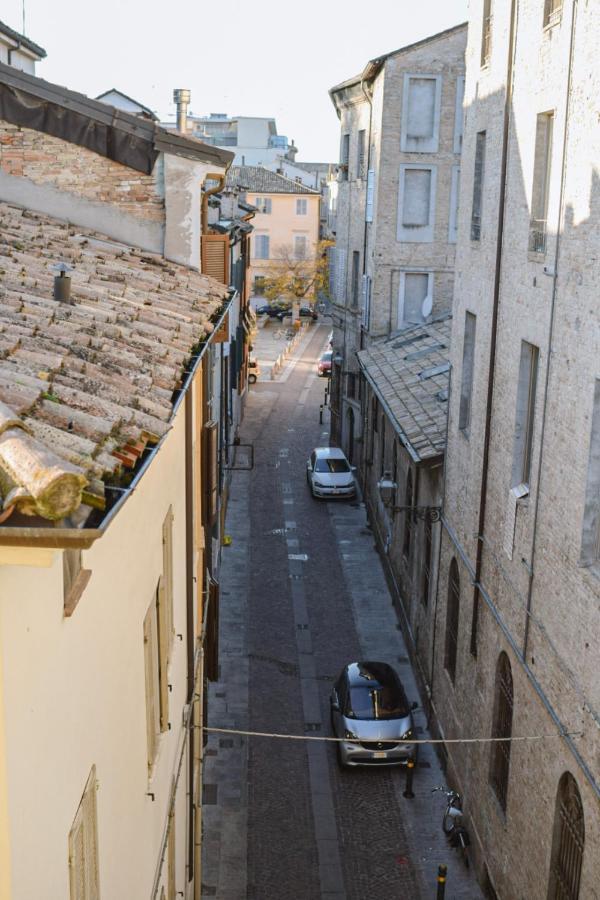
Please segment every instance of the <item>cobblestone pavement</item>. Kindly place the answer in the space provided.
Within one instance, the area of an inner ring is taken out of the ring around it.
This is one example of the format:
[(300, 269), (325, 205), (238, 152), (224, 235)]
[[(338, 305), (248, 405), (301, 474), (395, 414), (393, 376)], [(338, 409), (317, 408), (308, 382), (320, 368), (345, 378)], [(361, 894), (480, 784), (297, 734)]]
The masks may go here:
[[(311, 447), (328, 442), (328, 422), (317, 422), (325, 381), (316, 377), (316, 364), (330, 328), (324, 324), (310, 330), (275, 381), (256, 385), (250, 393), (241, 439), (255, 444), (255, 470), (234, 474), (226, 527), (233, 544), (223, 549), (221, 615), (220, 681), (210, 687), (209, 725), (308, 736), (330, 735), (328, 700), (332, 682), (344, 664), (358, 657), (384, 659), (398, 667), (410, 699), (419, 699), (403, 639), (361, 503), (324, 503), (311, 499), (305, 483), (305, 462)], [(473, 874), (466, 872), (448, 848), (441, 830), (442, 803), (429, 790), (444, 781), (433, 749), (424, 747), (414, 781), (415, 800), (404, 799), (404, 771), (387, 769), (339, 771), (332, 744), (212, 733), (208, 740), (205, 763), (203, 898), (216, 897), (220, 900), (386, 900), (436, 897), (437, 864), (449, 864), (446, 900), (480, 898)], [(417, 714), (417, 726), (426, 727)]]

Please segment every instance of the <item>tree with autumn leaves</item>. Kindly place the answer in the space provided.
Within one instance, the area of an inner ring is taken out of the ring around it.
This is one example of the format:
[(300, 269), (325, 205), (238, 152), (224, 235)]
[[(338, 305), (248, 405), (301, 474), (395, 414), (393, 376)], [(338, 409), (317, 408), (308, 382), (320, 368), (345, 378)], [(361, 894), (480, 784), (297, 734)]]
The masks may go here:
[(330, 240), (321, 240), (316, 244), (314, 256), (296, 256), (292, 245), (282, 245), (276, 248), (276, 255), (272, 260), (264, 280), (264, 296), (271, 302), (277, 300), (284, 301), (313, 303), (319, 296), (329, 297), (329, 248), (335, 243)]

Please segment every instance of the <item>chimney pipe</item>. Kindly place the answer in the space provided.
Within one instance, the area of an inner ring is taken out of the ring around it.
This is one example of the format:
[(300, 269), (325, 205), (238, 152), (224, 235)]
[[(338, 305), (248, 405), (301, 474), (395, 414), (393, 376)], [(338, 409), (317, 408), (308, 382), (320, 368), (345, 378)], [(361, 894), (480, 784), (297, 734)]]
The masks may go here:
[(184, 135), (187, 134), (187, 116), (188, 106), (190, 102), (190, 91), (187, 89), (175, 89), (173, 92), (173, 99), (176, 105), (177, 111), (177, 130)]
[(59, 273), (54, 276), (53, 298), (56, 301), (70, 304), (71, 278), (67, 273), (74, 270), (65, 263), (60, 263), (52, 267), (53, 271)]

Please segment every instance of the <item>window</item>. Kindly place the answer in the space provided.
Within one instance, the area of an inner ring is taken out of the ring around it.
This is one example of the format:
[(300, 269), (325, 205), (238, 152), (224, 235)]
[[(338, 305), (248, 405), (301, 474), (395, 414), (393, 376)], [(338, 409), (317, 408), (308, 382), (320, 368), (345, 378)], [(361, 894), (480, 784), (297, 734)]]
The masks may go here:
[(366, 174), (366, 155), (365, 140), (366, 134), (365, 130), (358, 130), (357, 147), (357, 177), (360, 179), (364, 179)]
[(260, 275), (256, 275), (254, 279), (253, 286), (253, 293), (258, 296), (263, 296), (265, 289), (265, 276)]
[(600, 559), (600, 379), (596, 379), (594, 384), (593, 407), (588, 463), (582, 539), (581, 562), (585, 565), (593, 564)]
[(436, 176), (436, 168), (432, 166), (425, 167), (411, 164), (405, 164), (400, 167), (400, 178), (398, 214), (397, 240), (408, 242), (433, 242), (433, 233), (435, 202)]
[(413, 506), (413, 482), (411, 469), (409, 469), (407, 474), (405, 490), (405, 506), (410, 507), (405, 510), (403, 545), (403, 555), (407, 563), (410, 558), (411, 543), (413, 523), (413, 514), (410, 508)]
[(294, 255), (295, 259), (305, 259), (307, 255), (307, 235), (300, 235), (296, 234), (294, 237)]
[(307, 215), (307, 198), (297, 198), (296, 201), (296, 215)]
[(545, 0), (544, 7), (544, 22), (543, 20), (544, 27), (550, 27), (556, 24), (560, 21), (562, 14), (562, 0)]
[(261, 197), (257, 197), (254, 204), (258, 209), (259, 213), (264, 214), (271, 214), (272, 210), (272, 202), (271, 198)]
[(164, 588), (161, 576), (154, 598), (147, 611), (143, 626), (146, 698), (147, 752), (148, 769), (151, 773), (157, 754), (160, 733), (168, 729), (168, 692), (167, 669), (167, 638), (165, 624)]
[(353, 251), (352, 260), (351, 283), (351, 301), (353, 308), (358, 306), (360, 275), (360, 251)]
[(580, 881), (585, 839), (584, 811), (579, 790), (575, 779), (569, 772), (565, 772), (560, 779), (556, 801), (548, 893), (548, 900), (578, 900), (580, 891)]
[(433, 273), (421, 272), (400, 272), (398, 315), (398, 326), (422, 323), (426, 320), (425, 312), (428, 308), (424, 304), (427, 297), (432, 297), (433, 287)]
[(446, 625), (445, 656), (444, 665), (453, 683), (455, 683), (457, 654), (460, 596), (460, 584), (458, 566), (455, 558), (453, 558), (450, 565), (449, 574)]
[[(510, 663), (506, 653), (501, 652), (496, 669), (495, 695), (492, 734), (492, 738), (512, 738), (513, 699), (513, 683)], [(511, 748), (511, 741), (495, 741), (491, 746), (490, 782), (502, 809), (506, 811)]]
[(481, 67), (485, 67), (489, 64), (491, 53), (491, 31), (492, 27), (491, 0), (484, 0), (483, 7), (482, 37), (481, 44)]
[(465, 322), (461, 384), (459, 416), (459, 429), (467, 433), (471, 420), (471, 410), (473, 381), (476, 326), (476, 315), (466, 311)]
[(548, 197), (549, 193), (553, 127), (554, 117), (552, 113), (545, 113), (537, 116), (534, 164), (531, 209), (531, 217), (529, 235), (529, 251), (544, 254), (546, 250), (547, 220)]
[(529, 485), (530, 481), (534, 418), (539, 350), (532, 344), (522, 340), (517, 392), (517, 402), (514, 437), (512, 477), (512, 486)]
[(348, 178), (349, 155), (350, 151), (350, 134), (344, 134), (342, 137), (341, 152), (340, 165), (339, 169), (340, 173), (340, 180), (347, 180)]
[(449, 225), (448, 238), (449, 243), (456, 243), (458, 234), (458, 214), (459, 204), (460, 182), (460, 166), (452, 166), (452, 174), (450, 200)]
[(70, 617), (73, 613), (89, 581), (91, 574), (91, 570), (82, 569), (82, 550), (63, 550), (63, 613), (65, 617)]
[(375, 169), (369, 169), (367, 175), (366, 199), (365, 212), (365, 220), (368, 224), (373, 222), (374, 189), (375, 185)]
[(428, 516), (424, 521), (424, 555), (422, 573), (422, 602), (426, 608), (428, 604), (430, 590), (432, 569), (432, 523)]
[(480, 240), (481, 236), (482, 205), (484, 178), (485, 154), (486, 142), (486, 131), (476, 133), (476, 145), (474, 171), (473, 192), (471, 223), (471, 240)]
[(462, 147), (464, 126), (464, 112), (463, 107), (465, 84), (465, 75), (457, 76), (456, 83), (455, 114), (454, 141), (454, 153), (459, 155), (462, 151)]
[(254, 257), (257, 259), (269, 259), (270, 243), (270, 237), (266, 234), (256, 234), (254, 237)]
[(97, 805), (96, 797), (97, 789), (96, 769), (93, 765), (68, 837), (69, 869), (70, 900), (99, 900), (100, 895), (99, 884)]
[(433, 153), (438, 152), (441, 86), (442, 82), (441, 75), (414, 75), (406, 74), (404, 78), (403, 91), (403, 109), (401, 131), (401, 150), (405, 152), (428, 152)]

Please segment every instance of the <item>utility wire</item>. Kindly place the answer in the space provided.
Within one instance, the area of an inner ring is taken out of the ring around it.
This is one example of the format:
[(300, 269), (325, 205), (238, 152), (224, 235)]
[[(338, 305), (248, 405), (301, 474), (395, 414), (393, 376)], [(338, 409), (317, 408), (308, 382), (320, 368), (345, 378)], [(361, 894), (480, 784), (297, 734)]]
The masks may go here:
[(417, 744), (461, 744), (534, 741), (546, 740), (554, 738), (563, 738), (567, 735), (574, 736), (580, 736), (584, 732), (557, 732), (549, 734), (505, 737), (455, 738), (420, 738), (391, 739), (386, 737), (369, 739), (351, 738), (342, 738), (327, 736), (300, 735), (254, 731), (238, 729), (203, 726), (202, 730), (207, 733), (233, 734), (246, 736), (303, 741), (358, 743), (356, 744), (372, 743)]

